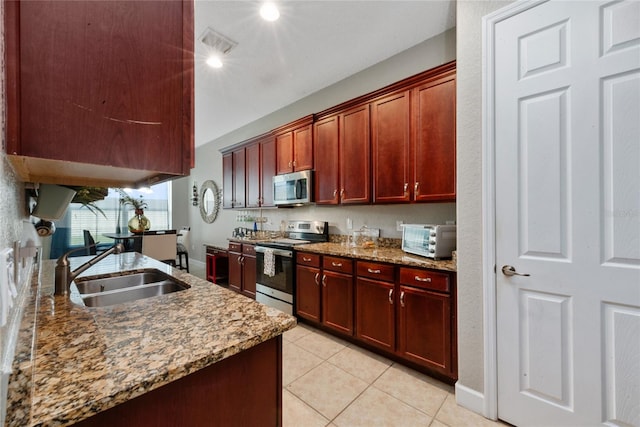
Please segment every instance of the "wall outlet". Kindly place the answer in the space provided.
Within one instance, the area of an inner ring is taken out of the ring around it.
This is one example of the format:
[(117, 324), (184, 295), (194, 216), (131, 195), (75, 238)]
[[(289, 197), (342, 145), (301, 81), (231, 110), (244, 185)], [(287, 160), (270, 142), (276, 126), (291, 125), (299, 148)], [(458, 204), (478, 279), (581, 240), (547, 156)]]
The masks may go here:
[(404, 223), (404, 221), (402, 220), (398, 220), (400, 221), (396, 221), (396, 227), (397, 231), (401, 231), (403, 230), (402, 226)]
[(349, 230), (353, 229), (353, 220), (351, 218), (347, 218), (346, 221), (346, 226)]

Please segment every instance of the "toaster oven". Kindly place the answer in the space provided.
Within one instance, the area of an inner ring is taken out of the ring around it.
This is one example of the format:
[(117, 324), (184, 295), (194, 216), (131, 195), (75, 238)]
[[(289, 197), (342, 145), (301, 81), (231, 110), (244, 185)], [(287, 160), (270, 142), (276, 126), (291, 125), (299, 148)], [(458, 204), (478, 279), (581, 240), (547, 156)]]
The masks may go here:
[(451, 258), (453, 252), (456, 248), (456, 225), (451, 225), (407, 224), (403, 225), (402, 250), (409, 253), (431, 258), (437, 260)]

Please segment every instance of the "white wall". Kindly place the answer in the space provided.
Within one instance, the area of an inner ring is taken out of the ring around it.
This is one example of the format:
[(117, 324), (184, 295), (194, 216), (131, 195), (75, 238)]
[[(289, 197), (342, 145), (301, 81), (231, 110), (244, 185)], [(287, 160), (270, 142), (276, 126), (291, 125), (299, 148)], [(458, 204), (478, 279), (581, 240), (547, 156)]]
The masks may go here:
[(457, 6), (457, 209), (458, 307), (459, 384), (482, 394), (484, 384), (483, 371), (483, 310), (482, 267), (482, 58), (482, 24), (481, 17), (510, 3), (506, 1), (458, 1)]
[[(309, 114), (315, 113), (455, 59), (455, 28), (426, 41), (284, 108), (222, 137), (198, 147), (196, 151), (196, 164), (190, 177), (174, 181), (174, 195), (190, 193), (194, 180), (200, 186), (204, 180), (211, 179), (222, 187), (222, 157), (219, 150), (287, 123)], [(407, 222), (442, 222), (446, 220), (455, 220), (455, 203), (394, 206), (319, 207), (314, 206), (289, 209), (265, 209), (264, 215), (271, 221), (264, 228), (277, 231), (281, 219), (314, 219), (330, 221), (330, 232), (334, 234), (347, 234), (346, 217), (352, 217), (355, 229), (364, 224), (379, 228), (383, 237), (401, 237), (396, 230), (396, 219)], [(188, 203), (184, 197), (176, 197), (174, 207), (174, 228), (189, 224), (192, 228), (190, 257), (204, 261), (203, 242), (225, 247), (234, 227), (253, 225), (235, 222), (237, 210), (222, 210), (217, 220), (211, 224), (205, 224), (201, 219), (197, 208), (189, 206), (186, 216), (182, 216), (183, 206)]]

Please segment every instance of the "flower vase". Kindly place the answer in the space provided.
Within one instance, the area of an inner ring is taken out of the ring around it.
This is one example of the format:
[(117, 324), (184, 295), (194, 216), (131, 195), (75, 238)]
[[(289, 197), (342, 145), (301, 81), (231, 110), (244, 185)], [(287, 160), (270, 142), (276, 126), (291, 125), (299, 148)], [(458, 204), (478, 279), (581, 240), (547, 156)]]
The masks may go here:
[(129, 220), (128, 225), (130, 232), (135, 233), (141, 233), (150, 229), (150, 222), (148, 218), (144, 214), (143, 209), (136, 209), (134, 217)]

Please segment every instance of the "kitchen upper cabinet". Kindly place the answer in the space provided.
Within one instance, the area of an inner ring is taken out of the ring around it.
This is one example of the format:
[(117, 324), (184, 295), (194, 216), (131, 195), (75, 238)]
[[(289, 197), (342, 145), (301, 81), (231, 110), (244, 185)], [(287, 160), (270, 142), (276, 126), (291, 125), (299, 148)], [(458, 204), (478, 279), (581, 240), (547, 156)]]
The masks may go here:
[(413, 180), (413, 200), (418, 202), (441, 201), (455, 201), (456, 195), (456, 126), (455, 122), (456, 112), (456, 87), (455, 72), (451, 71), (440, 77), (418, 86), (412, 90), (413, 128), (413, 155), (414, 163), (412, 176)]
[(371, 138), (372, 146), (374, 203), (387, 203), (410, 202), (409, 182), (410, 178), (410, 91), (405, 90), (377, 99), (371, 103), (372, 125), (372, 134)]
[(315, 193), (315, 204), (333, 205), (338, 204), (339, 200), (340, 170), (339, 161), (336, 161), (336, 155), (339, 151), (339, 115), (334, 115), (317, 121), (314, 125), (315, 173), (314, 179)]
[(6, 151), (20, 179), (32, 182), (120, 187), (151, 184), (174, 177), (188, 175), (193, 165), (193, 1), (92, 1), (6, 1), (5, 6), (5, 54), (7, 108)]
[(260, 206), (260, 201), (262, 189), (261, 186), (261, 169), (260, 165), (261, 161), (261, 147), (259, 143), (255, 143), (245, 147), (246, 165), (246, 207), (251, 208)]
[(223, 154), (223, 208), (245, 208), (246, 186), (246, 148), (241, 148), (227, 153)]
[(274, 131), (276, 140), (276, 168), (277, 174), (283, 174), (298, 171), (313, 169), (314, 165), (313, 152), (313, 116), (307, 116), (297, 121), (284, 126)]
[(260, 172), (261, 179), (260, 206), (265, 207), (274, 207), (274, 199), (273, 178), (276, 174), (276, 144), (274, 136), (268, 136), (260, 140), (261, 153)]
[(370, 125), (369, 104), (364, 104), (326, 118), (317, 121), (314, 126), (315, 166), (315, 185), (316, 191), (315, 200), (316, 204), (359, 204), (371, 202), (370, 131)]

